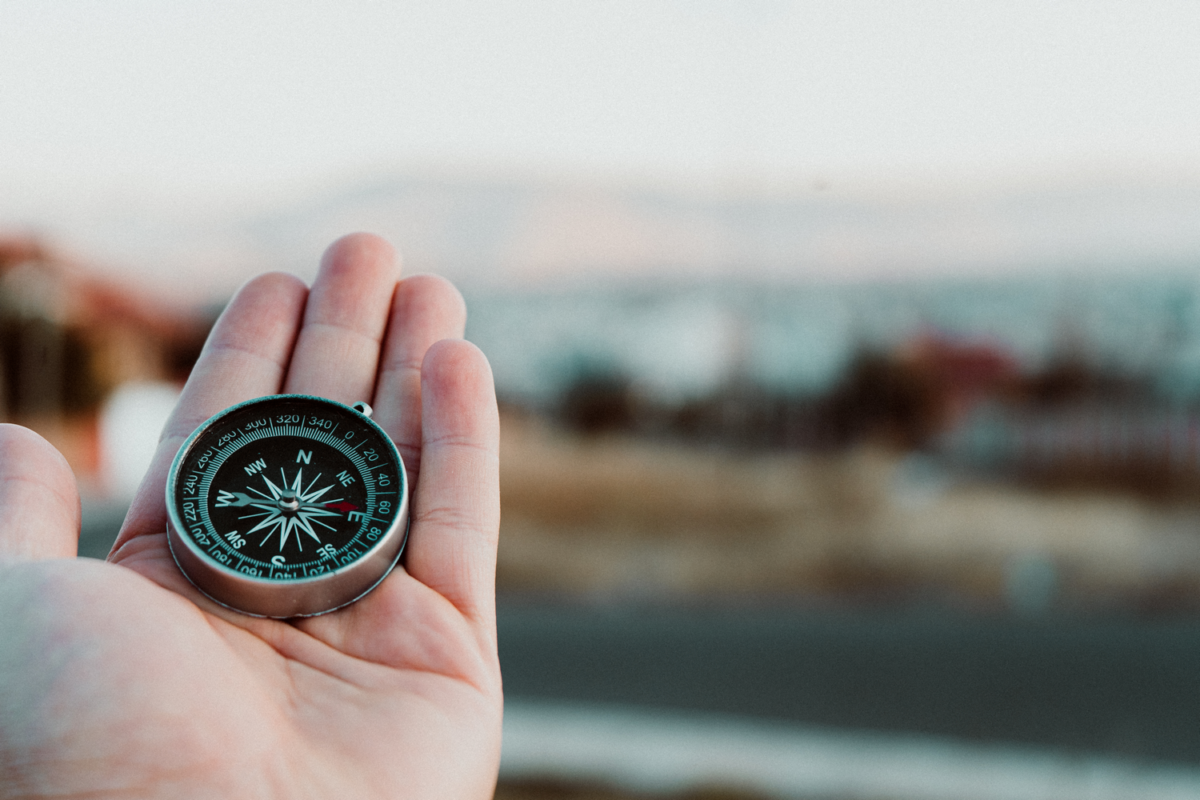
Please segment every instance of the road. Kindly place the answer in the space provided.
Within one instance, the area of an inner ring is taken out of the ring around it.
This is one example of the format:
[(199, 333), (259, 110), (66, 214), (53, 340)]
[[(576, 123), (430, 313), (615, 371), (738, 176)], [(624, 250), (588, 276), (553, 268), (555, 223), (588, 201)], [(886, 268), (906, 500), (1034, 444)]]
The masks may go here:
[(1025, 619), (975, 616), (938, 610), (910, 611), (865, 610), (618, 608), (508, 601), (500, 605), (500, 649), (507, 696), (516, 699), (615, 704), (715, 712), (850, 730), (930, 734), (967, 740), (1045, 746), (1069, 751), (1185, 763), (1200, 763), (1200, 620), (1133, 620)]

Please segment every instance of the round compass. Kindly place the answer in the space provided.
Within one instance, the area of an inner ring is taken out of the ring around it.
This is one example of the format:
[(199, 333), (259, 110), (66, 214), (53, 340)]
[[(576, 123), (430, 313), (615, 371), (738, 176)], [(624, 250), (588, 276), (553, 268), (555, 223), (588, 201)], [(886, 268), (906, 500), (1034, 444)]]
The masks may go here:
[(282, 618), (320, 614), (355, 601), (379, 583), (398, 561), (407, 536), (408, 486), (402, 459), (388, 435), (369, 418), (371, 408), (362, 402), (352, 408), (326, 399), (302, 395), (274, 395), (236, 405), (207, 420), (182, 446), (171, 468), (167, 481), (168, 539), (173, 557), (187, 578), (208, 597), (233, 609), (253, 615)]

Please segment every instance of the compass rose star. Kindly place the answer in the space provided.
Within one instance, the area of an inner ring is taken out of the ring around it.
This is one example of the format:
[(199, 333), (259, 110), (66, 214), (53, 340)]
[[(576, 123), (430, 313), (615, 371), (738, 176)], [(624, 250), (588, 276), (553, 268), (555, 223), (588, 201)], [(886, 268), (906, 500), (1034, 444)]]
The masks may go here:
[(264, 475), (260, 476), (265, 484), (267, 492), (254, 487), (247, 487), (249, 491), (259, 496), (246, 504), (260, 512), (248, 517), (264, 517), (248, 533), (266, 529), (267, 533), (259, 545), (264, 545), (276, 534), (280, 536), (279, 547), (281, 553), (294, 531), (296, 535), (296, 546), (303, 552), (301, 532), (305, 534), (319, 545), (323, 543), (313, 525), (319, 525), (333, 532), (337, 529), (318, 518), (325, 517), (342, 517), (338, 512), (327, 507), (342, 502), (342, 498), (321, 503), (317, 501), (335, 486), (332, 482), (322, 488), (314, 489), (321, 476), (320, 472), (304, 487), (303, 468), (298, 469), (294, 479), (289, 482), (285, 470), (280, 468), (281, 480), (278, 486)]

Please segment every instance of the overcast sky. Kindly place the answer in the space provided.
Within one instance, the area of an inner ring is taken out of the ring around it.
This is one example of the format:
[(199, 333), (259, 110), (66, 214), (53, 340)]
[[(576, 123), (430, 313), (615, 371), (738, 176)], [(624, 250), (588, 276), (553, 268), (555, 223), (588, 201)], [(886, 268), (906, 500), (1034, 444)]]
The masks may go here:
[(467, 164), (618, 175), (768, 182), (914, 180), (950, 183), (1092, 172), (1200, 175), (1200, 3), (1097, 0), (1062, 2), (843, 0), (729, 2), (646, 0), (368, 2), (364, 0), (170, 0), (0, 0), (0, 181), (10, 197), (70, 199), (144, 193), (179, 198), (270, 201), (304, 186), (384, 167)]

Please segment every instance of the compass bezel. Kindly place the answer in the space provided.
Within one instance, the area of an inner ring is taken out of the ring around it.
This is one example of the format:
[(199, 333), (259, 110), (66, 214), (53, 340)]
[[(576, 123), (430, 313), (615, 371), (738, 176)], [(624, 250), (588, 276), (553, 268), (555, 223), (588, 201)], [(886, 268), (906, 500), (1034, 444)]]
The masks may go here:
[[(184, 576), (200, 591), (216, 603), (248, 615), (277, 618), (311, 616), (330, 612), (354, 602), (368, 593), (390, 573), (401, 557), (408, 535), (409, 484), (403, 459), (389, 436), (375, 421), (357, 409), (329, 399), (306, 394), (276, 394), (251, 399), (226, 408), (201, 424), (183, 443), (173, 459), (166, 484), (167, 530), (171, 554)], [(207, 434), (229, 417), (240, 413), (249, 406), (268, 405), (283, 402), (296, 402), (331, 408), (342, 414), (348, 414), (377, 435), (397, 470), (397, 507), (392, 522), (375, 543), (353, 561), (316, 575), (284, 579), (249, 575), (231, 568), (215, 559), (193, 539), (179, 512), (181, 470), (190, 455)]]

